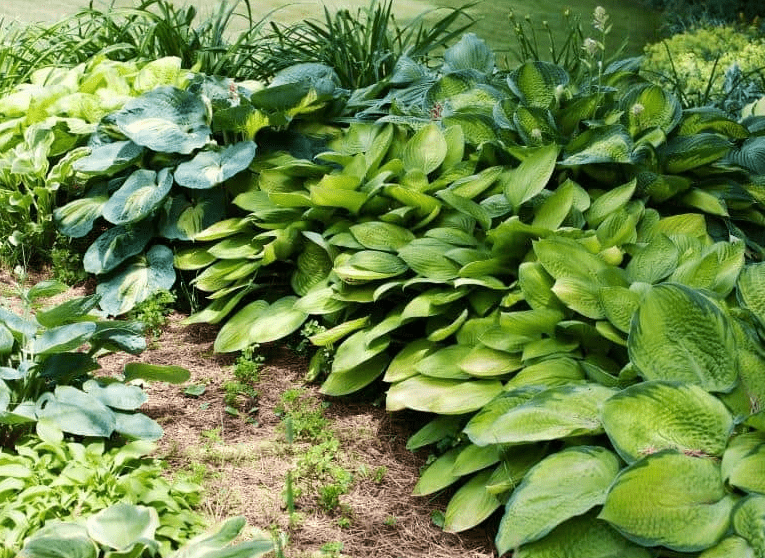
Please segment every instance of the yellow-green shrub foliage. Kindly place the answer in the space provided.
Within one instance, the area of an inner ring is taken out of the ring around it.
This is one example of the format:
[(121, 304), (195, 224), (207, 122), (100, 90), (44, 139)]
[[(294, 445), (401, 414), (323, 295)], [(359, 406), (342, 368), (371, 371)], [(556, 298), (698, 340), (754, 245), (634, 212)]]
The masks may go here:
[[(742, 29), (731, 26), (714, 26), (700, 28), (675, 35), (664, 41), (646, 46), (642, 68), (647, 78), (657, 83), (678, 90), (687, 105), (706, 104), (710, 102), (720, 105), (728, 97), (736, 80), (729, 78), (726, 83), (726, 73), (732, 66), (737, 65), (744, 79), (738, 84), (738, 88), (751, 88), (753, 84), (761, 90), (763, 78), (757, 73), (746, 78), (749, 74), (765, 67), (765, 37), (753, 28)], [(708, 100), (704, 99), (714, 69)]]

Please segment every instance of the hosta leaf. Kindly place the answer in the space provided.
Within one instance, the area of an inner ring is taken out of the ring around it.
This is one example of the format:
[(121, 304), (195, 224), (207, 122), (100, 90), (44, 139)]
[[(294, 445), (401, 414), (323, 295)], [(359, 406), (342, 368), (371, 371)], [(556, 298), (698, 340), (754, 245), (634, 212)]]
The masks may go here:
[(114, 269), (128, 258), (141, 252), (152, 236), (154, 227), (146, 223), (138, 223), (127, 226), (118, 226), (110, 228), (99, 236), (87, 250), (83, 258), (83, 268), (89, 273), (102, 274)]
[(555, 104), (556, 92), (556, 87), (560, 85), (567, 85), (570, 76), (559, 66), (548, 62), (538, 61), (528, 61), (511, 73), (508, 79), (508, 85), (515, 95), (519, 97), (522, 104), (534, 107), (545, 108), (550, 108)]
[(744, 139), (749, 136), (749, 131), (741, 124), (732, 118), (729, 114), (722, 110), (709, 107), (688, 108), (684, 112), (682, 121), (678, 130), (678, 135), (693, 135), (699, 132), (717, 132), (731, 138)]
[(156, 245), (149, 249), (145, 256), (139, 258), (122, 269), (108, 279), (98, 284), (96, 291), (101, 297), (100, 307), (110, 315), (119, 315), (126, 312), (158, 291), (171, 289), (176, 280), (175, 271), (173, 267), (173, 252), (168, 248), (161, 245)]
[(713, 547), (708, 549), (700, 554), (698, 558), (756, 558), (755, 552), (745, 539), (737, 536), (729, 536)]
[(617, 329), (624, 333), (629, 333), (632, 317), (640, 304), (640, 295), (629, 289), (622, 287), (601, 287), (598, 292), (599, 305), (602, 309), (605, 316)]
[(464, 418), (460, 416), (442, 415), (433, 419), (427, 423), (410, 437), (407, 442), (406, 449), (412, 451), (448, 438), (456, 438), (464, 423)]
[(442, 190), (436, 194), (441, 199), (448, 205), (460, 212), (475, 219), (485, 231), (491, 229), (491, 218), (488, 213), (483, 207), (471, 200), (463, 197), (450, 190)]
[(600, 288), (598, 284), (591, 281), (575, 277), (562, 277), (556, 280), (552, 288), (552, 292), (569, 308), (591, 319), (600, 319), (606, 316), (599, 297)]
[(26, 540), (19, 556), (25, 558), (99, 558), (99, 549), (95, 542), (88, 537), (83, 527), (81, 533), (63, 535), (57, 532), (48, 533), (41, 530), (33, 534), (30, 538)]
[(421, 472), (420, 477), (413, 490), (413, 495), (420, 496), (431, 494), (447, 487), (457, 481), (460, 477), (453, 473), (454, 464), (461, 448), (453, 448), (442, 455)]
[(337, 188), (318, 184), (310, 187), (310, 201), (318, 206), (342, 208), (346, 209), (352, 213), (358, 213), (361, 208), (370, 196), (366, 193), (349, 189)]
[(459, 365), (460, 361), (471, 352), (471, 347), (467, 345), (453, 345), (436, 350), (425, 356), (418, 362), (414, 364), (413, 371), (433, 378), (456, 379), (466, 379), (470, 378), (469, 374), (465, 373)]
[(487, 378), (501, 376), (520, 369), (523, 365), (520, 355), (516, 354), (510, 354), (503, 351), (496, 350), (479, 344), (475, 346), (464, 356), (458, 360), (459, 369), (472, 376), (483, 378)]
[(251, 323), (262, 316), (267, 312), (269, 305), (266, 301), (261, 300), (257, 300), (248, 304), (227, 320), (216, 336), (214, 347), (215, 352), (222, 353), (240, 351), (251, 345), (249, 328)]
[(633, 147), (632, 138), (621, 125), (607, 125), (588, 129), (577, 136), (567, 144), (563, 152), (564, 160), (558, 164), (565, 166), (576, 166), (600, 163), (623, 163), (628, 164), (632, 162), (631, 154)]
[(393, 411), (408, 408), (421, 411), (449, 415), (462, 414), (478, 410), (502, 391), (502, 384), (494, 380), (479, 380), (467, 381), (433, 378), (417, 375), (395, 384), (388, 391), (386, 402), (386, 410)]
[(69, 351), (76, 349), (89, 340), (95, 331), (97, 325), (93, 322), (81, 322), (56, 327), (45, 330), (38, 336), (34, 340), (31, 347), (34, 354), (43, 355)]
[(160, 521), (156, 510), (152, 507), (139, 506), (126, 503), (117, 503), (88, 518), (86, 524), (89, 536), (98, 543), (112, 549), (122, 550), (126, 549), (141, 539), (153, 540), (155, 532), (160, 525)]
[(267, 310), (250, 324), (249, 331), (250, 344), (271, 342), (282, 338), (297, 330), (305, 321), (307, 314), (293, 307), (298, 297), (292, 296), (287, 296), (281, 298), (269, 306)]
[(507, 503), (496, 540), (497, 549), (502, 554), (521, 545), (540, 539), (566, 520), (582, 514), (594, 506), (603, 504), (609, 487), (619, 471), (620, 464), (616, 455), (602, 447), (594, 446), (577, 446), (560, 451), (545, 458), (528, 471), (520, 485), (515, 490)]
[(332, 366), (332, 372), (341, 372), (355, 368), (386, 350), (390, 342), (389, 338), (385, 335), (375, 337), (370, 341), (368, 334), (368, 330), (362, 330), (354, 333), (346, 339), (338, 346)]
[(244, 231), (250, 227), (250, 221), (246, 218), (239, 218), (235, 217), (216, 222), (195, 235), (193, 240), (200, 241), (212, 241), (221, 239)]
[(679, 265), (668, 280), (699, 289), (711, 291), (718, 294), (722, 298), (727, 297), (733, 289), (745, 262), (745, 243), (741, 241), (729, 242), (722, 241), (705, 248), (699, 257), (689, 259)]
[(497, 509), (501, 506), (500, 500), (486, 489), (486, 484), (492, 474), (492, 470), (486, 470), (474, 476), (458, 490), (450, 500), (445, 512), (445, 520), (443, 528), (445, 532), (459, 532), (467, 530), (479, 524), (486, 519)]
[(115, 116), (116, 125), (123, 134), (137, 144), (159, 152), (188, 154), (197, 149), (204, 147), (211, 133), (207, 120), (207, 111), (202, 96), (170, 86), (161, 86), (141, 96), (128, 101)]
[(531, 150), (518, 167), (503, 174), (500, 180), (503, 185), (504, 194), (516, 210), (524, 203), (540, 193), (545, 187), (550, 179), (555, 168), (559, 147), (555, 143)]
[(633, 462), (646, 455), (665, 449), (673, 449), (691, 454), (721, 456), (726, 446), (734, 425), (732, 417), (721, 401), (697, 386), (659, 381), (651, 381), (634, 385), (613, 396), (602, 405), (601, 420), (614, 447), (627, 462)]
[(552, 287), (555, 281), (546, 271), (543, 265), (538, 262), (523, 262), (518, 269), (518, 282), (525, 300), (532, 309), (557, 309), (563, 311), (566, 307), (555, 295), (552, 291)]
[(677, 267), (679, 256), (679, 252), (677, 247), (664, 233), (653, 236), (650, 242), (640, 247), (634, 252), (626, 268), (628, 280), (634, 282), (657, 283), (671, 274)]
[(185, 368), (173, 365), (154, 365), (146, 363), (136, 362), (132, 362), (125, 365), (124, 372), (124, 381), (129, 382), (136, 379), (140, 379), (148, 381), (161, 381), (176, 384), (180, 384), (186, 382), (190, 377), (190, 372)]
[(426, 174), (430, 173), (439, 167), (445, 159), (448, 148), (444, 134), (436, 124), (432, 123), (417, 131), (413, 137), (408, 140), (403, 149), (403, 161), (405, 168), (409, 170), (418, 169)]
[(603, 279), (610, 273), (614, 273), (606, 262), (597, 255), (592, 253), (580, 243), (574, 240), (562, 237), (552, 237), (540, 240), (533, 243), (533, 249), (539, 261), (547, 272), (556, 279), (569, 278), (591, 281), (597, 285), (604, 283)]
[(388, 355), (384, 353), (375, 356), (354, 367), (331, 372), (320, 388), (321, 393), (331, 396), (340, 396), (349, 394), (357, 391), (371, 383), (382, 374), (389, 361)]
[(757, 318), (761, 325), (765, 326), (765, 262), (749, 263), (742, 269), (737, 281), (736, 290), (736, 294), (740, 304), (752, 312)]
[(453, 472), (458, 475), (463, 476), (485, 469), (499, 462), (503, 456), (502, 445), (478, 446), (471, 443), (462, 448), (459, 455), (456, 459)]
[(607, 521), (629, 539), (646, 546), (660, 545), (683, 552), (691, 552), (705, 549), (717, 543), (728, 530), (734, 500), (726, 493), (718, 464), (709, 459), (688, 456), (668, 450), (647, 457), (626, 468), (619, 474), (611, 488), (599, 517)]
[(294, 308), (307, 314), (316, 315), (330, 314), (346, 308), (349, 305), (344, 301), (339, 300), (334, 296), (335, 292), (332, 287), (324, 286), (320, 283), (296, 301)]
[(633, 180), (628, 183), (616, 187), (604, 193), (594, 200), (589, 209), (585, 214), (587, 221), (593, 228), (600, 224), (610, 215), (627, 204), (634, 194), (637, 184), (637, 180)]
[(416, 367), (420, 365), (423, 360), (431, 355), (441, 347), (435, 343), (424, 338), (419, 338), (406, 345), (391, 361), (387, 369), (383, 380), (390, 383), (402, 381), (417, 374)]
[(465, 432), (474, 444), (483, 445), (497, 443), (510, 443), (531, 442), (556, 439), (564, 437), (591, 434), (602, 432), (602, 425), (599, 418), (599, 406), (617, 391), (597, 384), (572, 384), (546, 389), (542, 391), (532, 390), (513, 392), (485, 407), (468, 422)]
[(77, 160), (71, 165), (75, 171), (87, 174), (111, 175), (134, 164), (143, 154), (145, 148), (133, 142), (128, 140), (126, 141), (117, 141), (103, 144), (93, 148), (88, 155)]
[(568, 357), (556, 357), (527, 366), (521, 370), (510, 380), (505, 385), (505, 389), (509, 391), (529, 386), (550, 387), (558, 386), (576, 382), (584, 379), (584, 373), (576, 360)]
[(92, 229), (95, 221), (101, 216), (103, 207), (109, 199), (106, 184), (92, 187), (84, 197), (77, 199), (53, 210), (53, 217), (59, 231), (63, 234), (70, 237), (79, 238), (86, 236)]
[(552, 230), (559, 228), (566, 218), (572, 208), (574, 200), (574, 185), (572, 181), (568, 180), (551, 194), (540, 207), (535, 210), (535, 215), (531, 226), (546, 228)]
[(765, 497), (758, 495), (750, 495), (739, 502), (734, 511), (732, 520), (735, 533), (745, 539), (753, 549), (756, 557), (762, 556), (765, 551)]
[(135, 410), (148, 400), (148, 397), (140, 387), (133, 385), (128, 385), (118, 382), (102, 384), (95, 380), (88, 380), (83, 385), (83, 390), (100, 401), (105, 405), (114, 409), (129, 411)]
[(0, 355), (4, 356), (10, 353), (13, 347), (15, 340), (12, 333), (4, 324), (0, 323)]
[(163, 428), (155, 421), (149, 417), (141, 413), (133, 413), (115, 412), (115, 431), (128, 439), (154, 441), (162, 437), (164, 433)]
[(727, 318), (715, 304), (697, 291), (678, 284), (663, 284), (652, 287), (646, 294), (633, 320), (628, 339), (628, 347), (630, 359), (644, 379), (677, 381), (695, 384), (709, 391), (731, 391), (737, 379), (737, 365), (735, 336)]
[(354, 238), (362, 245), (369, 250), (377, 250), (391, 252), (395, 252), (416, 238), (409, 230), (394, 224), (377, 221), (370, 221), (352, 225), (349, 229)]
[(157, 173), (150, 170), (140, 169), (133, 172), (119, 189), (113, 193), (110, 199), (102, 208), (102, 213), (105, 219), (116, 225), (123, 225), (141, 220), (152, 214), (160, 205), (168, 194), (173, 183), (173, 177), (166, 168)]
[(221, 151), (201, 151), (191, 160), (180, 164), (174, 174), (176, 182), (182, 186), (194, 189), (209, 189), (227, 180), (248, 167), (255, 155), (257, 145), (251, 141), (244, 141), (227, 146)]
[(676, 97), (659, 86), (651, 83), (644, 86), (632, 88), (620, 101), (629, 132), (634, 137), (646, 130), (657, 127), (667, 134), (675, 128), (683, 116), (681, 104)]
[(225, 195), (222, 189), (214, 189), (195, 192), (188, 195), (180, 194), (169, 196), (164, 205), (160, 214), (159, 233), (162, 237), (170, 239), (189, 240), (195, 239), (198, 234), (212, 225), (222, 220), (226, 213)]
[(765, 479), (763, 479), (762, 471), (765, 464), (765, 439), (757, 433), (737, 435), (730, 443), (723, 456), (721, 467), (723, 478), (733, 486), (747, 492), (756, 492), (765, 495)]
[(485, 42), (473, 33), (465, 33), (458, 42), (447, 49), (443, 52), (444, 65), (443, 72), (452, 72), (458, 70), (475, 70), (489, 75), (494, 69), (494, 55), (492, 50), (487, 46)]
[(314, 334), (309, 339), (312, 344), (319, 346), (326, 346), (330, 345), (349, 334), (364, 328), (368, 325), (370, 320), (369, 315), (364, 317), (347, 321), (325, 331)]
[(112, 433), (116, 424), (114, 414), (102, 403), (94, 397), (70, 386), (58, 385), (53, 393), (46, 393), (36, 402), (36, 414), (38, 419), (48, 420), (64, 432), (84, 436), (109, 437)]
[(606, 523), (588, 515), (582, 515), (571, 519), (558, 526), (545, 537), (538, 541), (524, 545), (513, 553), (514, 558), (580, 558), (584, 557), (593, 558), (649, 558), (653, 555), (649, 550), (633, 544), (619, 534)]
[(419, 238), (411, 242), (399, 250), (398, 254), (412, 270), (426, 278), (438, 282), (453, 279), (458, 276), (460, 266), (445, 256), (446, 252), (452, 247), (448, 244), (435, 239), (425, 238)]
[(659, 154), (663, 162), (665, 171), (670, 174), (681, 174), (687, 171), (709, 164), (722, 158), (730, 152), (732, 145), (730, 141), (714, 133), (700, 133), (692, 136), (676, 136), (660, 147)]

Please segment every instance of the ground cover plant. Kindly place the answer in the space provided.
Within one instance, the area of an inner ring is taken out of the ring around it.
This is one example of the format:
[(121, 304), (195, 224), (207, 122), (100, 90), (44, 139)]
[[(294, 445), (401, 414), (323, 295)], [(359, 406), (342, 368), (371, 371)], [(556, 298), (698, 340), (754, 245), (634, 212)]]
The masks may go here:
[[(605, 64), (608, 15), (600, 8), (593, 15), (598, 38), (586, 40), (575, 76), (559, 65), (534, 58), (509, 71), (497, 69), (493, 53), (472, 33), (444, 51), (442, 65), (430, 66), (403, 55), (381, 87), (351, 91), (347, 103), (330, 66), (299, 66), (278, 75), (269, 87), (253, 90), (232, 80), (195, 75), (186, 88), (165, 86), (145, 92), (102, 120), (67, 177), (85, 177), (90, 192), (58, 210), (57, 221), (65, 232), (88, 233), (98, 221), (107, 228), (85, 252), (85, 268), (104, 276), (97, 291), (106, 312), (119, 315), (159, 287), (169, 289), (174, 265), (213, 301), (185, 322), (221, 324), (213, 349), (230, 354), (287, 338), (312, 320), (311, 342), (322, 349), (310, 366), (326, 396), (384, 392), (387, 410), (429, 413), (433, 419), (408, 440), (409, 449), (431, 447), (436, 455), (413, 490), (424, 497), (452, 488), (442, 521), (446, 531), (461, 532), (498, 517), (497, 551), (515, 556), (717, 556), (762, 554), (765, 506), (761, 483), (763, 328), (763, 116), (738, 120), (712, 107), (685, 108), (673, 94), (646, 80), (634, 59)], [(350, 487), (331, 436), (314, 436), (322, 442), (296, 462), (295, 476), (315, 475), (322, 504), (334, 510)], [(87, 331), (77, 320), (54, 334), (39, 333), (33, 349), (51, 336), (69, 352)], [(196, 190), (216, 192), (227, 213), (194, 212)], [(92, 551), (125, 548), (100, 541), (86, 528), (77, 534)], [(291, 443), (300, 405), (289, 409), (284, 398), (285, 435)], [(303, 486), (286, 476), (287, 507)], [(126, 507), (125, 511), (152, 525), (152, 511)], [(6, 320), (11, 349), (21, 328)], [(37, 428), (44, 434), (51, 424), (39, 419)]]

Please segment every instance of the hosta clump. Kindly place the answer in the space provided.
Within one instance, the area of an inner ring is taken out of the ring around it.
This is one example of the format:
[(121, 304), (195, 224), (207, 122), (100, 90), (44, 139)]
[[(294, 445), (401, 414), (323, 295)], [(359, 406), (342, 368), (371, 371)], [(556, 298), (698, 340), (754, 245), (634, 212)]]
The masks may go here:
[(225, 322), (215, 342), (216, 351), (233, 351), (288, 336), (310, 316), (319, 316), (328, 329), (311, 337), (316, 345), (337, 347), (331, 370), (321, 388), (328, 396), (349, 394), (382, 378), (388, 384), (387, 409), (412, 409), (438, 415), (408, 442), (412, 449), (436, 443), (447, 451), (424, 471), (414, 493), (426, 495), (460, 483), (445, 512), (445, 529), (460, 532), (502, 510), (497, 547), (518, 556), (653, 556), (653, 546), (679, 553), (722, 552), (731, 545), (764, 551), (755, 532), (759, 507), (754, 471), (762, 444), (763, 363), (761, 285), (763, 244), (758, 118), (740, 124), (715, 109), (683, 110), (674, 97), (637, 76), (633, 60), (610, 67), (594, 82), (573, 84), (561, 68), (538, 62), (527, 63), (505, 76), (504, 97), (490, 102), (491, 112), (467, 108), (458, 120), (418, 120), (414, 131), (388, 123), (354, 124), (313, 161), (282, 153), (256, 159), (257, 179), (233, 200), (247, 215), (224, 220), (195, 237), (206, 244), (176, 253), (176, 266), (198, 272), (196, 286), (211, 295), (212, 303), (189, 321)]
[(142, 507), (158, 519), (155, 544), (167, 553), (205, 530), (205, 521), (194, 510), (201, 498), (201, 487), (184, 481), (170, 482), (163, 477), (163, 463), (146, 457), (156, 446), (146, 441), (136, 441), (108, 450), (102, 441), (84, 444), (64, 441), (59, 437), (46, 437), (45, 441), (33, 436), (16, 445), (13, 451), (0, 452), (3, 475), (1, 498), (3, 512), (0, 516), (0, 533), (2, 537), (0, 556), (4, 558), (16, 557), (26, 538), (32, 535), (39, 537), (41, 528), (59, 521), (65, 521), (95, 514), (116, 504)]
[(165, 58), (148, 63), (128, 62), (115, 62), (101, 56), (70, 69), (48, 67), (33, 72), (29, 83), (21, 84), (0, 99), (0, 112), (3, 122), (0, 128), (0, 210), (3, 236), (9, 239), (0, 249), (13, 262), (12, 252), (23, 246), (27, 256), (40, 256), (50, 246), (55, 232), (52, 213), (57, 204), (68, 195), (68, 191), (77, 190), (82, 184), (72, 180), (74, 162), (85, 155), (84, 145), (102, 117), (119, 108), (128, 100), (160, 84), (184, 85), (187, 72), (181, 70), (179, 58)]
[(223, 556), (234, 558), (257, 558), (273, 551), (273, 541), (263, 537), (244, 541), (233, 542), (240, 536), (247, 521), (242, 517), (232, 518), (217, 528), (198, 536), (177, 550), (171, 551), (162, 545), (161, 534), (163, 527), (156, 510), (150, 507), (125, 503), (117, 503), (89, 517), (67, 522), (51, 522), (27, 540), (18, 556), (25, 558), (46, 558), (50, 556), (80, 556), (86, 558), (95, 558), (115, 556), (131, 556), (177, 558), (215, 558)]
[(99, 294), (77, 297), (33, 313), (30, 306), (43, 298), (67, 290), (64, 284), (46, 280), (21, 293), (25, 304), (20, 313), (0, 306), (0, 429), (4, 444), (12, 442), (31, 425), (40, 431), (63, 432), (79, 436), (108, 438), (114, 434), (131, 439), (158, 439), (162, 434), (162, 428), (154, 421), (136, 410), (148, 399), (142, 388), (129, 382), (138, 379), (183, 382), (188, 378), (188, 371), (180, 367), (130, 363), (125, 366), (122, 379), (94, 376), (93, 372), (100, 368), (96, 358), (105, 352), (122, 351), (136, 355), (147, 348), (141, 322), (119, 322), (100, 319), (94, 312), (100, 298)]
[(230, 180), (248, 168), (256, 152), (255, 134), (264, 127), (284, 128), (298, 115), (318, 110), (331, 95), (319, 96), (307, 81), (253, 91), (228, 79), (209, 78), (200, 75), (194, 78), (188, 88), (161, 86), (129, 101), (120, 110), (105, 117), (90, 139), (88, 153), (73, 163), (73, 180), (83, 185), (85, 195), (55, 210), (54, 217), (61, 233), (73, 237), (84, 237), (99, 228), (103, 230), (86, 251), (83, 260), (85, 271), (99, 276), (98, 293), (102, 295), (101, 306), (110, 315), (123, 314), (155, 292), (171, 289), (175, 281), (171, 246), (174, 242), (191, 240), (199, 232), (226, 217)]

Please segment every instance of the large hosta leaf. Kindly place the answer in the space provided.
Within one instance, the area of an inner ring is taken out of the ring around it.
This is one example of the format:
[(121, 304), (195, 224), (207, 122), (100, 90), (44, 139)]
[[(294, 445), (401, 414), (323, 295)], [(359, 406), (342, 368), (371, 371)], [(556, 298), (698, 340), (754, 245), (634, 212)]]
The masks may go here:
[(736, 294), (741, 305), (748, 309), (755, 315), (762, 326), (765, 327), (765, 262), (759, 262), (750, 264), (744, 267), (738, 278)]
[(707, 458), (691, 457), (671, 450), (667, 450), (644, 458), (622, 471), (614, 482), (599, 517), (607, 521), (628, 538), (646, 546), (662, 545), (675, 550), (686, 552), (703, 550), (717, 543), (728, 530), (734, 499), (726, 493), (718, 464)]
[(96, 291), (101, 297), (101, 307), (110, 315), (121, 315), (156, 292), (172, 288), (176, 277), (173, 265), (173, 251), (163, 245), (154, 245), (148, 252), (117, 272), (107, 280), (98, 284)]
[(157, 173), (151, 170), (141, 169), (134, 171), (121, 187), (114, 193), (102, 209), (103, 217), (115, 225), (123, 225), (141, 220), (152, 214), (160, 205), (169, 192), (173, 182), (173, 177), (166, 168)]
[(466, 381), (435, 378), (417, 375), (394, 385), (389, 389), (386, 400), (386, 408), (390, 411), (402, 410), (406, 408), (427, 412), (449, 415), (463, 414), (480, 409), (502, 391), (502, 385), (499, 381), (489, 380)]
[(168, 197), (162, 209), (159, 225), (159, 234), (167, 239), (192, 240), (202, 231), (223, 219), (226, 213), (225, 195), (222, 189), (203, 190), (187, 194), (179, 193)]
[(734, 425), (732, 417), (721, 401), (696, 385), (682, 384), (659, 381), (652, 381), (634, 385), (616, 394), (603, 404), (601, 418), (606, 431), (615, 448), (626, 461), (633, 462), (646, 455), (665, 449), (674, 449), (685, 452), (720, 457), (725, 448)]
[(631, 361), (645, 380), (668, 380), (696, 384), (709, 391), (731, 391), (737, 379), (737, 362), (735, 336), (726, 316), (714, 303), (699, 292), (679, 284), (663, 284), (652, 287), (646, 294), (633, 320), (628, 341), (628, 348)]
[(765, 494), (765, 479), (762, 474), (765, 463), (765, 438), (758, 433), (740, 434), (732, 440), (723, 457), (721, 467), (723, 478), (733, 486), (748, 492), (754, 492)]
[(96, 329), (96, 324), (93, 322), (82, 322), (64, 325), (45, 330), (32, 341), (31, 349), (34, 354), (41, 355), (51, 354), (59, 352), (64, 352), (76, 349), (90, 339)]
[(556, 439), (570, 436), (592, 434), (602, 432), (602, 426), (599, 417), (599, 406), (617, 391), (597, 384), (571, 384), (543, 390), (522, 390), (511, 392), (487, 405), (473, 417), (466, 427), (465, 432), (476, 445), (484, 445), (498, 443), (510, 443), (531, 442)]
[(85, 271), (95, 274), (103, 274), (114, 269), (128, 258), (141, 252), (153, 235), (153, 225), (146, 223), (138, 223), (125, 226), (112, 227), (99, 236), (87, 250), (83, 258), (83, 264)]
[(418, 131), (406, 144), (403, 151), (403, 161), (406, 168), (411, 170), (418, 169), (427, 174), (438, 168), (444, 160), (446, 156), (448, 147), (442, 131), (436, 124), (429, 124)]
[(141, 96), (128, 101), (115, 116), (116, 125), (122, 133), (137, 144), (159, 152), (188, 154), (206, 144), (211, 132), (207, 120), (207, 109), (201, 96), (170, 86), (161, 86)]
[(84, 197), (72, 201), (55, 209), (53, 215), (58, 230), (63, 234), (70, 237), (79, 238), (86, 236), (92, 229), (95, 221), (101, 216), (103, 207), (109, 199), (106, 184), (101, 184), (90, 189)]
[(633, 87), (621, 100), (621, 104), (628, 129), (634, 138), (643, 131), (657, 127), (667, 134), (675, 128), (682, 118), (682, 106), (675, 96), (665, 91), (662, 87), (650, 83), (641, 87)]
[(649, 558), (653, 555), (649, 550), (633, 544), (618, 533), (606, 523), (588, 515), (583, 515), (571, 519), (557, 527), (545, 537), (538, 541), (521, 546), (512, 556), (515, 558)]
[(90, 537), (106, 547), (121, 550), (126, 549), (141, 539), (154, 540), (154, 534), (160, 523), (156, 510), (152, 507), (138, 506), (127, 503), (117, 503), (88, 518), (86, 524)]
[(257, 145), (251, 141), (243, 141), (226, 147), (221, 151), (211, 151), (207, 150), (199, 152), (192, 160), (180, 164), (175, 171), (175, 179), (178, 184), (185, 187), (195, 189), (209, 189), (227, 180), (248, 167), (255, 155)]
[(349, 230), (355, 239), (367, 249), (394, 252), (412, 241), (415, 237), (409, 230), (394, 224), (378, 221), (370, 221), (352, 225)]
[(47, 419), (64, 432), (84, 436), (109, 437), (114, 430), (116, 423), (114, 413), (96, 398), (71, 386), (57, 386), (54, 393), (46, 393), (36, 402), (36, 414), (38, 419)]
[(504, 174), (501, 179), (505, 196), (516, 210), (525, 202), (531, 199), (543, 190), (550, 179), (555, 168), (559, 147), (553, 143), (531, 151), (518, 167)]
[(746, 540), (754, 551), (755, 556), (759, 557), (765, 555), (765, 514), (765, 496), (757, 495), (750, 495), (742, 500), (736, 507), (733, 513), (733, 525), (735, 533)]
[(551, 63), (542, 61), (528, 61), (512, 72), (508, 78), (508, 84), (515, 95), (519, 97), (524, 105), (541, 108), (550, 108), (554, 105), (556, 97), (556, 86), (565, 85), (569, 82), (569, 76), (561, 67)]
[(143, 147), (131, 141), (119, 141), (103, 144), (93, 148), (90, 154), (74, 162), (72, 166), (75, 171), (88, 174), (109, 175), (113, 174), (133, 164), (140, 158), (144, 151)]
[(490, 75), (494, 68), (494, 55), (492, 51), (483, 40), (479, 38), (473, 33), (465, 33), (457, 43), (450, 47), (443, 53), (444, 63), (443, 72), (450, 72), (460, 70), (476, 70)]
[(486, 485), (492, 474), (492, 470), (486, 470), (474, 476), (454, 494), (446, 508), (444, 526), (445, 532), (460, 532), (474, 527), (489, 517), (494, 511), (500, 507), (501, 503), (497, 496), (487, 490)]
[(221, 353), (240, 351), (252, 344), (250, 340), (249, 329), (251, 323), (262, 316), (268, 310), (269, 304), (265, 301), (259, 299), (248, 304), (227, 320), (218, 333), (214, 343), (214, 351)]
[(526, 475), (507, 503), (496, 540), (498, 551), (502, 554), (521, 545), (540, 539), (564, 521), (582, 514), (594, 506), (603, 504), (609, 487), (619, 471), (620, 465), (618, 457), (604, 448), (596, 446), (579, 446), (569, 448), (549, 456), (533, 467)]
[(595, 127), (581, 133), (568, 143), (565, 148), (563, 154), (564, 159), (560, 164), (566, 166), (575, 166), (600, 163), (624, 163), (628, 164), (632, 162), (631, 154), (633, 146), (632, 139), (623, 127), (618, 125), (610, 125), (608, 126)]
[(299, 328), (308, 316), (303, 312), (294, 308), (297, 297), (288, 296), (283, 297), (271, 304), (267, 310), (250, 324), (248, 333), (251, 343), (266, 343), (285, 337)]

